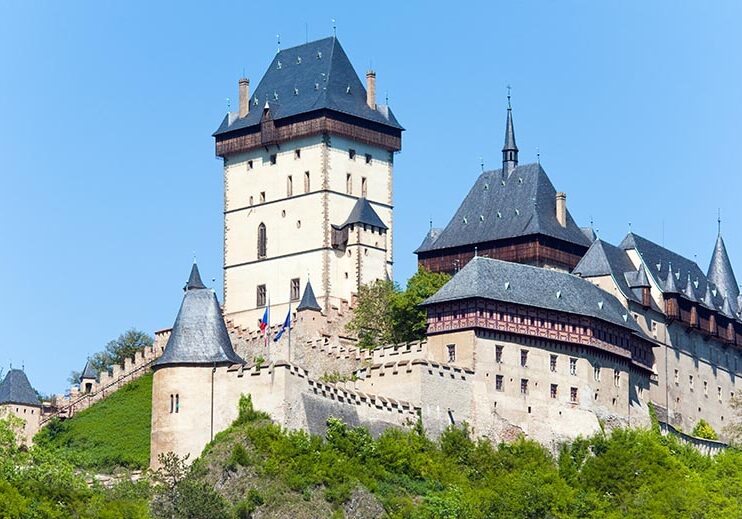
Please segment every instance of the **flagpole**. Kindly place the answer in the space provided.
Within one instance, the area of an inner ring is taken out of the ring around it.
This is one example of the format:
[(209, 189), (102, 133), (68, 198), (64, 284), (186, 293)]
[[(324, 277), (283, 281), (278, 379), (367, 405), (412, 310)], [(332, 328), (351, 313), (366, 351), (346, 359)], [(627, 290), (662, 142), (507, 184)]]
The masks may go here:
[(291, 318), (291, 302), (289, 302), (288, 319), (289, 319), (288, 336), (288, 361), (290, 365), (291, 363), (291, 327), (292, 329), (291, 323), (292, 325)]

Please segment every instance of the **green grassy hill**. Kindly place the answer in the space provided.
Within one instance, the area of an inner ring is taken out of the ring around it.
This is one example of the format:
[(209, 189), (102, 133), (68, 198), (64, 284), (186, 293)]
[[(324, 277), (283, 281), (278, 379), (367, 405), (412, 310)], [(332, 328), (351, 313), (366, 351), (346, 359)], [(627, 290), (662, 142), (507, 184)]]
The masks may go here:
[(43, 429), (36, 437), (34, 441), (41, 446), (47, 447), (78, 467), (92, 470), (109, 471), (117, 467), (125, 467), (133, 469), (146, 468), (149, 463), (150, 449), (152, 374), (148, 374), (122, 387), (109, 397), (97, 403), (66, 421), (55, 421)]

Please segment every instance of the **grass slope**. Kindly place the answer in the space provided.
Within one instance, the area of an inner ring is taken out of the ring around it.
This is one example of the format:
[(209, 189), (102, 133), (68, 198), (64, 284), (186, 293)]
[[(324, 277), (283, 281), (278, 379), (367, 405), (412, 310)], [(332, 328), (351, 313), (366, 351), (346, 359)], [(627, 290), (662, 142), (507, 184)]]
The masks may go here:
[(110, 396), (76, 415), (70, 420), (52, 422), (35, 437), (35, 442), (51, 449), (80, 468), (109, 471), (119, 467), (142, 469), (148, 467), (150, 454), (151, 409), (152, 389), (152, 374), (148, 374), (127, 384)]

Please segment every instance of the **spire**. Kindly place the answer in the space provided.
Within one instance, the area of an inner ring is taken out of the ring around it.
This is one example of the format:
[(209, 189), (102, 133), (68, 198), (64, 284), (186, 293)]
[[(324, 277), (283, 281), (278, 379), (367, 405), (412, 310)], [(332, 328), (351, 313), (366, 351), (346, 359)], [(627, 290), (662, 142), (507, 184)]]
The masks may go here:
[(675, 276), (672, 269), (672, 264), (669, 264), (668, 273), (665, 281), (665, 285), (663, 291), (670, 294), (679, 293), (675, 279)]
[(691, 278), (690, 274), (688, 274), (686, 286), (683, 292), (687, 299), (694, 302), (697, 302), (697, 299)]
[(712, 291), (710, 282), (706, 282), (706, 289), (705, 294), (702, 299), (702, 303), (708, 308), (712, 309), (716, 309), (714, 303)]
[(202, 289), (206, 288), (201, 279), (200, 275), (199, 270), (196, 263), (194, 261), (190, 274), (189, 279), (187, 283), (184, 288), (184, 292), (185, 291), (196, 289)]
[(510, 87), (508, 87), (508, 103), (506, 125), (505, 139), (504, 146), (502, 150), (503, 156), (503, 176), (509, 176), (518, 164), (518, 150), (515, 139), (515, 135), (512, 114), (512, 110), (510, 102)]
[(317, 301), (311, 285), (311, 282), (308, 280), (301, 300), (296, 311), (309, 310), (321, 311), (322, 309)]
[(719, 233), (709, 267), (707, 278), (716, 286), (719, 293), (724, 297), (730, 299), (730, 304), (733, 310), (739, 310), (735, 308), (740, 291), (733, 271), (721, 233)]
[(725, 297), (723, 301), (722, 312), (723, 315), (731, 319), (734, 319), (735, 317), (730, 305), (729, 298)]

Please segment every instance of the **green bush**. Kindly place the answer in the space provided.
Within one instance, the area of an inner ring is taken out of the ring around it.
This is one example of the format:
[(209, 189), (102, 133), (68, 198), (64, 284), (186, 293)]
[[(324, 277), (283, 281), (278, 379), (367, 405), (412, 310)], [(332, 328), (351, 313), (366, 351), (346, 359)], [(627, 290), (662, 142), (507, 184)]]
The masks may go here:
[(692, 435), (696, 437), (701, 438), (712, 440), (718, 440), (718, 436), (717, 434), (708, 422), (703, 419), (700, 419), (692, 431)]

